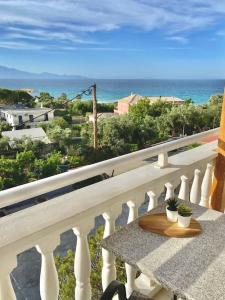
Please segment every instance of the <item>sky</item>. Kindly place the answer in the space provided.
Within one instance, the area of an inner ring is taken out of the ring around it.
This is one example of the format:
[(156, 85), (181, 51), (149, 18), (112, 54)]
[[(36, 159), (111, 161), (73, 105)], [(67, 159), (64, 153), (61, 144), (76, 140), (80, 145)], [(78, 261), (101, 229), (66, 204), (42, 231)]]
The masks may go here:
[(61, 74), (74, 74), (97, 78), (176, 78), (180, 79), (189, 78), (225, 78), (225, 0), (86, 0), (0, 0), (0, 65), (6, 66), (33, 72), (51, 72)]

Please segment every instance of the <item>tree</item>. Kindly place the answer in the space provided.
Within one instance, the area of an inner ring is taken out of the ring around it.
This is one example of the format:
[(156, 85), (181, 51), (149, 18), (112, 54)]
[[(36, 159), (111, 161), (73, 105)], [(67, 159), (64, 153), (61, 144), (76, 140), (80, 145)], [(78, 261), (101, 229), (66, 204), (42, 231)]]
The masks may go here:
[(3, 151), (7, 151), (9, 148), (9, 138), (7, 137), (4, 137), (0, 138), (0, 152)]
[(70, 140), (72, 131), (71, 130), (70, 128), (66, 128), (64, 129), (57, 125), (57, 126), (50, 128), (47, 130), (47, 134), (49, 138), (52, 142), (57, 143), (61, 146), (59, 147), (66, 146)]
[(3, 179), (0, 175), (0, 191), (3, 190), (4, 185), (3, 180)]
[(223, 101), (223, 95), (221, 94), (215, 94), (217, 95), (212, 95), (209, 100), (209, 105), (222, 105)]
[[(109, 154), (109, 150), (112, 156), (122, 155), (131, 151), (139, 149), (143, 147), (147, 144), (150, 144), (156, 140), (157, 136), (156, 128), (155, 123), (152, 117), (146, 116), (140, 123), (138, 119), (131, 118), (128, 114), (124, 116), (111, 118), (109, 119), (104, 119), (98, 122), (99, 146), (99, 151), (104, 148)], [(81, 132), (81, 136), (86, 143), (91, 146), (93, 145), (93, 123), (88, 123), (83, 126)]]
[(36, 157), (42, 156), (44, 153), (47, 146), (46, 145), (43, 141), (39, 140), (32, 140), (31, 138), (27, 137), (26, 138), (20, 139), (14, 139), (13, 143), (11, 147), (12, 148), (18, 151), (27, 151), (31, 150), (35, 156)]
[(53, 108), (54, 108), (54, 97), (52, 96), (47, 92), (41, 92), (38, 98), (38, 100), (44, 107)]
[(0, 119), (0, 135), (2, 131), (10, 131), (12, 128), (10, 124), (9, 124), (5, 121)]
[(61, 172), (59, 167), (61, 163), (62, 159), (62, 156), (60, 152), (54, 152), (45, 159), (35, 159), (34, 166), (34, 173), (35, 173), (37, 178), (40, 179), (40, 178), (44, 178), (55, 175)]
[(62, 117), (55, 117), (48, 125), (48, 127), (53, 128), (57, 126), (61, 127), (63, 129), (70, 127), (69, 126), (68, 122)]
[(133, 118), (140, 121), (141, 120), (146, 116), (150, 116), (155, 118), (160, 116), (171, 110), (172, 106), (172, 104), (168, 102), (159, 100), (155, 102), (151, 103), (147, 98), (145, 98), (132, 105), (129, 109), (129, 115)]
[(93, 105), (92, 101), (82, 101), (79, 99), (71, 102), (70, 109), (72, 114), (75, 115), (86, 115), (87, 112), (92, 112), (93, 110)]
[(26, 105), (24, 106), (32, 107), (36, 104), (35, 103), (34, 99), (30, 94), (25, 91), (21, 90), (17, 90), (3, 89), (0, 88), (0, 104), (2, 104), (11, 105), (20, 103)]
[(15, 186), (20, 185), (27, 182), (27, 179), (23, 169), (21, 167), (16, 159), (8, 159), (4, 157), (1, 157), (0, 160), (0, 165), (1, 183), (2, 189), (5, 189), (10, 188)]
[(182, 105), (172, 107), (172, 109), (157, 119), (157, 126), (160, 137), (171, 135), (172, 136), (177, 136), (187, 134), (193, 134), (193, 132), (200, 132), (205, 126), (203, 118), (204, 114), (204, 110), (201, 106), (197, 106), (192, 104)]
[[(69, 109), (72, 115), (81, 115), (85, 116), (88, 113), (92, 113), (93, 111), (93, 104), (92, 100), (86, 100), (76, 99), (78, 100), (71, 101), (71, 103), (69, 105)], [(115, 107), (115, 103), (97, 103), (97, 110), (99, 113), (106, 112), (113, 112)]]
[(66, 93), (62, 93), (58, 98), (58, 102), (60, 103), (61, 101), (62, 104), (66, 102), (67, 100), (68, 102), (67, 94)]

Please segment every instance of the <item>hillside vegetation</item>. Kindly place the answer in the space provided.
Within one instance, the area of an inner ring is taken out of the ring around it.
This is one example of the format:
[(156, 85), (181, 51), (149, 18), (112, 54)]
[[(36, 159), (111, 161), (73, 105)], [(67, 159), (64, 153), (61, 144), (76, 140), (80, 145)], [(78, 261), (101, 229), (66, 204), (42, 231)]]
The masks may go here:
[(25, 91), (21, 90), (16, 90), (4, 89), (0, 88), (0, 105), (11, 105), (21, 103), (29, 107), (33, 107), (35, 103), (34, 104), (34, 99), (30, 94)]

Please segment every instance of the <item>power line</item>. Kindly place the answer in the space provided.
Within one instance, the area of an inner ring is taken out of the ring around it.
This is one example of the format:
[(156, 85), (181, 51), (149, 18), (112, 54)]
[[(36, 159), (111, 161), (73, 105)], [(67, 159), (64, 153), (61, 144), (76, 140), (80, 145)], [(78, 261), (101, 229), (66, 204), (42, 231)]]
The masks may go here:
[[(79, 93), (73, 98), (65, 101), (63, 104), (64, 105), (69, 104), (67, 103), (71, 103), (71, 101), (76, 100), (77, 100), (81, 99), (83, 95), (91, 95), (92, 93), (92, 89), (94, 85), (92, 85), (87, 88), (88, 89), (83, 90)], [(41, 117), (42, 116), (43, 116), (55, 110), (55, 108), (53, 108), (33, 118), (33, 120), (34, 120)], [(26, 120), (28, 121), (24, 121), (17, 126), (17, 127), (21, 127), (25, 125), (26, 123), (30, 123), (30, 120)]]

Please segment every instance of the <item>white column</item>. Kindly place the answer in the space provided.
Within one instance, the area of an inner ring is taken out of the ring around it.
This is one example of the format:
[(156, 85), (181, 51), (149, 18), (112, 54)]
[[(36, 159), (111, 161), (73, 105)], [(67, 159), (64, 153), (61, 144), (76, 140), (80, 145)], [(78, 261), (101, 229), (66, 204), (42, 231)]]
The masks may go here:
[(194, 177), (190, 193), (190, 202), (197, 204), (200, 202), (201, 192), (200, 177), (201, 171), (198, 169), (196, 169), (194, 173)]
[[(125, 266), (127, 279), (126, 290), (127, 297), (131, 297), (130, 296), (135, 288), (135, 284), (136, 270), (130, 265), (126, 263)], [(128, 201), (127, 204), (129, 208), (128, 224), (133, 221), (138, 217), (138, 208), (136, 202), (137, 201)]]
[(212, 175), (213, 165), (210, 163), (208, 163), (207, 166), (203, 179), (201, 189), (201, 199), (199, 204), (202, 206), (207, 207), (209, 207), (209, 200), (212, 183)]
[[(102, 257), (103, 261), (102, 274), (102, 283), (103, 291), (104, 291), (111, 281), (116, 279), (116, 272), (115, 257), (111, 252), (106, 250), (107, 249), (102, 248)], [(114, 208), (104, 213), (103, 212), (103, 217), (105, 220), (105, 227), (104, 231), (103, 238), (105, 238), (112, 234), (115, 230), (115, 221), (121, 211), (121, 206)]]
[(10, 274), (15, 267), (16, 269), (17, 264), (17, 260), (16, 255), (10, 255), (6, 257), (2, 257), (1, 255), (0, 282), (0, 299), (4, 300), (16, 300), (15, 292), (14, 291), (11, 283)]
[(187, 177), (183, 175), (182, 177), (181, 175), (181, 184), (179, 193), (178, 198), (182, 200), (189, 201), (189, 182)]
[(158, 156), (158, 164), (156, 166), (160, 168), (164, 168), (164, 167), (168, 166), (168, 153), (166, 152), (164, 153), (160, 153)]
[(77, 243), (75, 256), (74, 267), (74, 271), (76, 280), (75, 295), (75, 299), (78, 300), (91, 300), (91, 286), (90, 282), (91, 266), (91, 262), (87, 236), (90, 230), (93, 226), (92, 222), (88, 221), (86, 221), (72, 229), (77, 237)]
[(56, 247), (60, 242), (60, 240), (59, 236), (49, 235), (38, 241), (37, 245), (36, 246), (37, 251), (41, 254), (42, 261), (41, 265), (40, 282), (40, 291), (41, 299), (44, 300), (50, 300), (48, 299), (56, 300), (58, 299), (59, 291), (59, 285), (58, 276), (55, 264), (53, 252)]
[(149, 211), (155, 208), (156, 206), (157, 208), (158, 202), (158, 198), (155, 192), (151, 191), (147, 192), (147, 194), (149, 198), (149, 202), (147, 211)]
[(174, 186), (169, 182), (165, 184), (166, 190), (165, 201), (169, 199), (174, 197)]

